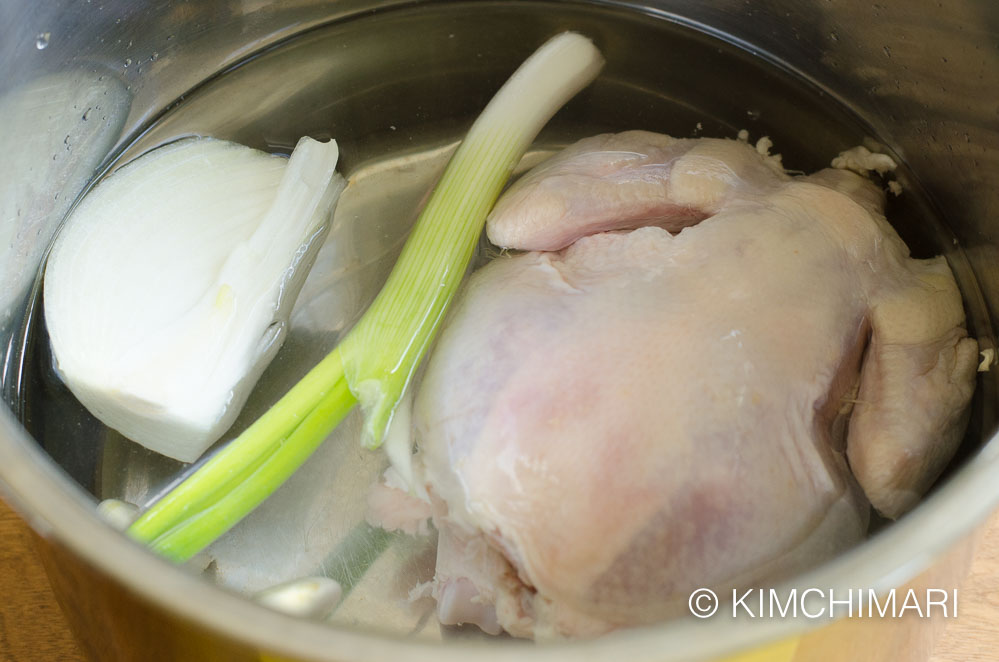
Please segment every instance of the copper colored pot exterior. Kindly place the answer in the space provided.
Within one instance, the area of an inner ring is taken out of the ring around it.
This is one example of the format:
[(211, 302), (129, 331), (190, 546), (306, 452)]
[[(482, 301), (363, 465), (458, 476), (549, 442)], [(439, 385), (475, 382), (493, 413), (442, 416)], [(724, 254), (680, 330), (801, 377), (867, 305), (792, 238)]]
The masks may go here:
[[(107, 660), (126, 662), (173, 662), (179, 660), (208, 660), (220, 662), (283, 662), (340, 661), (333, 649), (321, 658), (286, 658), (214, 632), (189, 619), (163, 611), (160, 607), (94, 569), (62, 546), (39, 537), (36, 541), (40, 557), (72, 631), (88, 657), (96, 662)], [(803, 634), (789, 637), (721, 659), (717, 662), (859, 662), (891, 660), (919, 661), (928, 659), (947, 621), (939, 611), (929, 620), (915, 616), (893, 619), (845, 618)], [(957, 542), (922, 573), (899, 587), (902, 592), (912, 587), (919, 593), (934, 587), (959, 588), (971, 561), (976, 536), (972, 534)]]
[(109, 660), (163, 662), (181, 660), (214, 660), (240, 662), (257, 662), (261, 657), (252, 647), (210, 631), (191, 620), (162, 610), (141, 596), (96, 570), (60, 544), (39, 538), (37, 547), (51, 584), (72, 631), (87, 657), (95, 661)]

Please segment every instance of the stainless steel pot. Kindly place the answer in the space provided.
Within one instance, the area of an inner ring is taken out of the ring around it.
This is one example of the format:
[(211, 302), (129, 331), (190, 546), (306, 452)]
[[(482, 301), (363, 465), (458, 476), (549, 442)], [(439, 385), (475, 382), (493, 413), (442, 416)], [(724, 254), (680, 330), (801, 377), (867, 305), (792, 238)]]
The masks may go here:
[[(706, 108), (705, 133), (748, 128), (773, 135), (803, 170), (821, 166), (815, 155), (831, 154), (846, 141), (875, 136), (905, 164), (900, 177), (909, 192), (895, 223), (918, 251), (945, 251), (965, 294), (971, 329), (984, 349), (996, 347), (991, 322), (999, 311), (999, 6), (987, 1), (881, 0), (876, 4), (825, 0), (588, 2), (343, 0), (147, 2), (131, 0), (11, 0), (1, 5), (0, 142), (4, 146), (0, 187), (0, 345), (3, 349), (0, 379), (6, 405), (0, 413), (0, 488), (41, 536), (40, 554), (77, 636), (94, 660), (479, 660), (562, 659), (707, 660), (738, 653), (741, 659), (805, 660), (922, 659), (934, 628), (923, 620), (691, 619), (616, 634), (593, 642), (532, 646), (506, 640), (426, 642), (367, 628), (325, 625), (279, 615), (149, 554), (96, 517), (91, 483), (97, 460), (73, 445), (75, 418), (46, 418), (24, 401), (25, 328), (33, 322), (32, 288), (51, 237), (76, 196), (122, 152), (134, 153), (173, 120), (168, 111), (177, 100), (215, 98), (210, 126), (232, 138), (279, 147), (289, 134), (336, 131), (345, 154), (400, 150), (427, 125), (446, 137), (461, 131), (498, 81), (540, 40), (561, 28), (588, 30), (613, 58), (604, 89), (568, 110), (547, 136), (581, 126), (692, 131)], [(788, 584), (803, 588), (885, 590), (902, 585), (954, 588), (966, 564), (969, 537), (999, 502), (999, 446), (995, 440), (997, 387), (995, 371), (981, 374), (968, 438), (953, 466), (923, 505), (846, 555)], [(333, 64), (261, 81), (248, 96), (227, 96), (212, 78), (246, 60), (261, 61), (292, 37), (311, 31)], [(346, 105), (299, 93), (304, 82), (333, 88)]]

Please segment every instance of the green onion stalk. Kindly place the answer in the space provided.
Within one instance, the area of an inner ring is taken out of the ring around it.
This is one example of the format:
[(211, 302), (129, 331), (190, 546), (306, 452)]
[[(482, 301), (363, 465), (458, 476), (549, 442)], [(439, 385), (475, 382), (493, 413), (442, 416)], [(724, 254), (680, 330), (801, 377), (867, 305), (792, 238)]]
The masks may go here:
[(176, 563), (186, 561), (234, 526), (289, 478), (358, 403), (365, 416), (362, 444), (369, 449), (379, 448), (396, 407), (442, 321), (444, 315), (465, 274), (487, 216), (512, 171), (544, 125), (571, 98), (595, 78), (604, 61), (589, 39), (574, 33), (563, 33), (546, 42), (517, 69), (479, 116), (449, 162), (420, 215), (398, 261), (378, 296), (346, 338), (267, 412), (184, 481), (156, 502), (128, 530), (129, 535)]

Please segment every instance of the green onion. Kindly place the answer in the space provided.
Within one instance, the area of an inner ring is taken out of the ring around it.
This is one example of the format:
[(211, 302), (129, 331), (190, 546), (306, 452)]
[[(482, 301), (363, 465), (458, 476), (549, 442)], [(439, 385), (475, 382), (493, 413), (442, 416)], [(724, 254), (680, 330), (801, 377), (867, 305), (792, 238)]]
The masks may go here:
[(417, 223), (390, 278), (366, 314), (340, 347), (349, 384), (365, 412), (364, 445), (374, 449), (380, 444), (394, 408), (439, 325), (446, 308), (463, 277), (487, 215), (516, 164), (552, 114), (594, 77), (602, 65), (602, 58), (589, 40), (569, 32), (549, 41), (520, 67), (483, 111), (452, 158)]
[(465, 273), (487, 215), (517, 162), (552, 115), (596, 76), (604, 61), (591, 42), (578, 34), (564, 33), (550, 40), (525, 61), (489, 103), (451, 159), (420, 216), (386, 285), (346, 339), (261, 418), (147, 511), (128, 529), (129, 534), (171, 560), (185, 561), (216, 539), (262, 502), (298, 468), (359, 401), (365, 413), (364, 446), (378, 448), (396, 406), (435, 333)]

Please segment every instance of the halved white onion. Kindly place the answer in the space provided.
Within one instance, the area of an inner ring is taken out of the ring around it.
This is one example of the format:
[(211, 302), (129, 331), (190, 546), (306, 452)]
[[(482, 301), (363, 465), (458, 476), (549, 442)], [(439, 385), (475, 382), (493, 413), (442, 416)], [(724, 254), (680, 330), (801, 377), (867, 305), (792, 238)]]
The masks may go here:
[(289, 160), (216, 138), (189, 138), (146, 153), (103, 180), (78, 204), (55, 242), (44, 275), (44, 313), (58, 372), (79, 401), (105, 424), (150, 449), (185, 462), (193, 461), (230, 427), (255, 383), (284, 340), (289, 313), (327, 230), (332, 211), (345, 182), (336, 172), (338, 145), (302, 138)]

